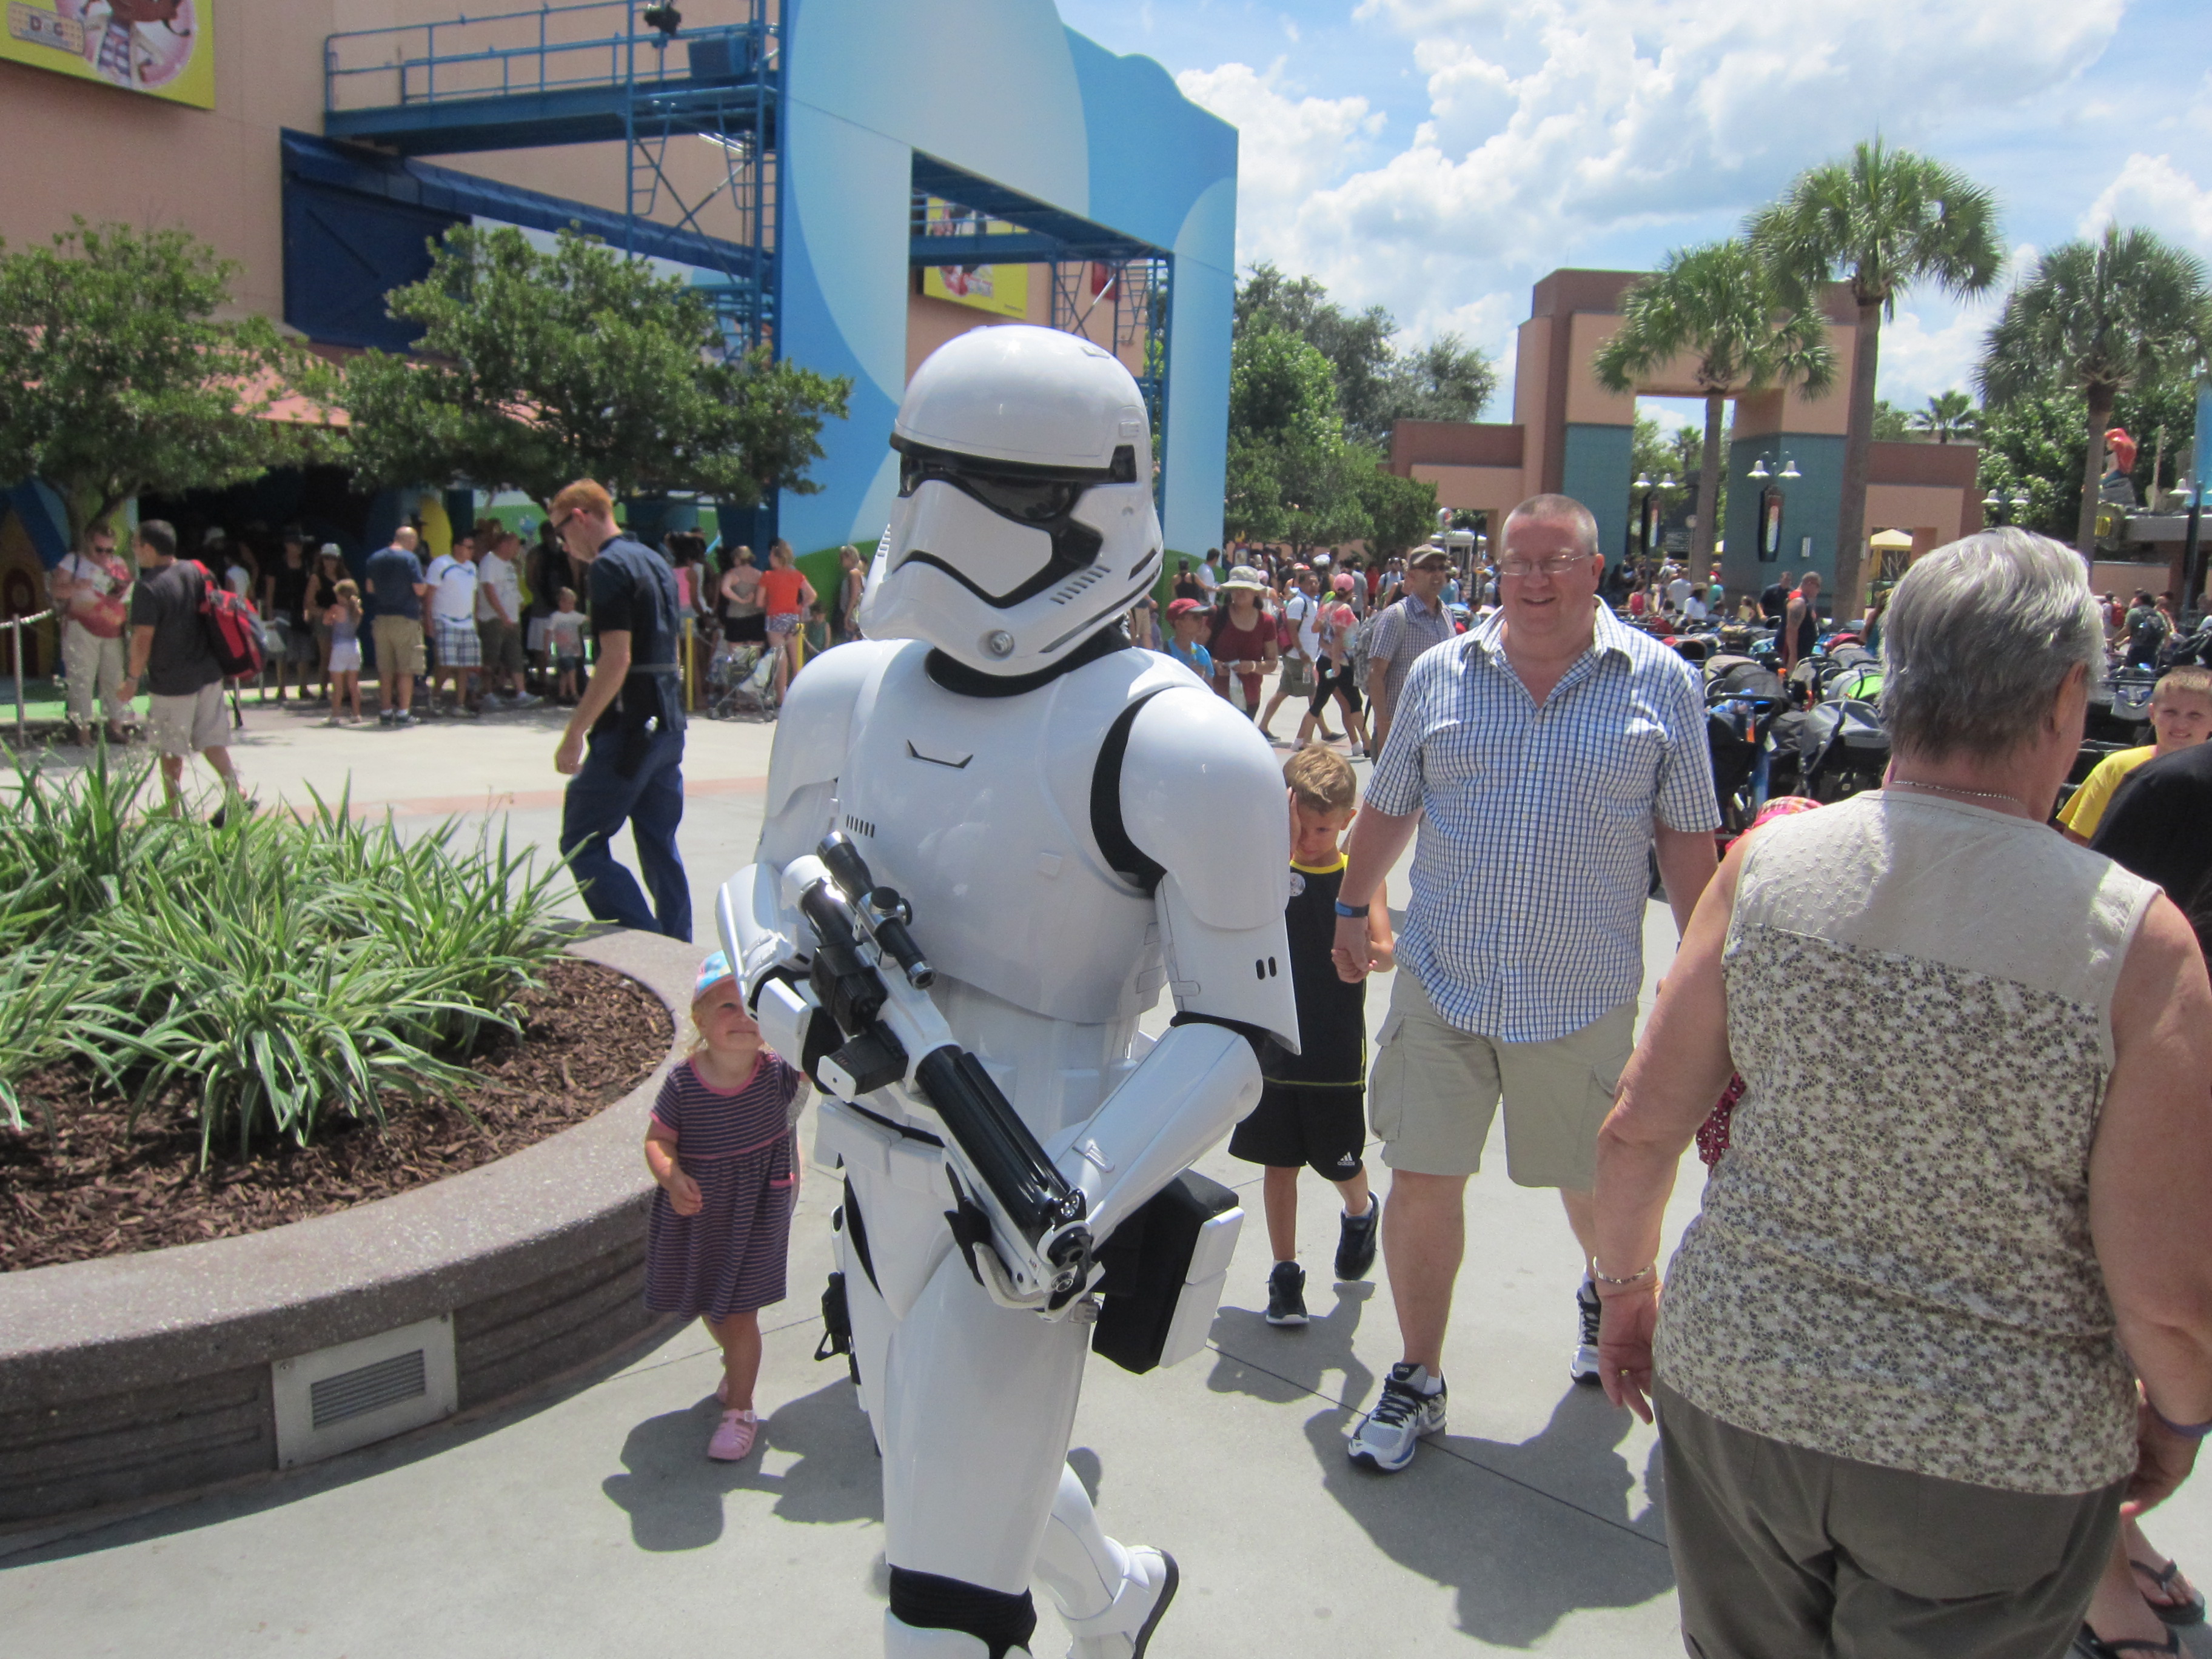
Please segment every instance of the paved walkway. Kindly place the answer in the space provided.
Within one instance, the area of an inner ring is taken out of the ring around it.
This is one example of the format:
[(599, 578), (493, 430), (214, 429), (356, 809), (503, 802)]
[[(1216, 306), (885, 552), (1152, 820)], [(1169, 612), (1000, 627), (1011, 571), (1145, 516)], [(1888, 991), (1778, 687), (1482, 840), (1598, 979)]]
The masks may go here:
[[(787, 1301), (771, 1311), (761, 1390), (765, 1448), (737, 1467), (704, 1460), (719, 1361), (696, 1326), (530, 1401), (334, 1460), (302, 1476), (106, 1524), (0, 1538), (0, 1650), (14, 1659), (233, 1659), (266, 1653), (321, 1659), (578, 1659), (617, 1653), (726, 1650), (769, 1659), (874, 1652), (884, 1595), (877, 1462), (841, 1367), (811, 1364), (835, 1182), (811, 1169), (801, 1196)], [(1473, 1188), (1449, 1352), (1451, 1427), (1395, 1478), (1351, 1468), (1341, 1440), (1397, 1352), (1382, 1263), (1372, 1285), (1329, 1285), (1333, 1205), (1309, 1180), (1300, 1222), (1315, 1323), (1301, 1333), (1272, 1330), (1261, 1318), (1267, 1257), (1255, 1170), (1216, 1152), (1201, 1167), (1243, 1191), (1250, 1213), (1210, 1350), (1176, 1370), (1137, 1379), (1102, 1361), (1089, 1369), (1073, 1455), (1116, 1534), (1169, 1547), (1183, 1565), (1184, 1589), (1152, 1649), (1158, 1659), (1245, 1659), (1252, 1654), (1419, 1656), (1531, 1650), (1598, 1659), (1678, 1653), (1671, 1572), (1657, 1514), (1653, 1434), (1565, 1378), (1573, 1249), (1553, 1197), (1510, 1185), (1498, 1145)], [(525, 714), (407, 732), (325, 732), (292, 716), (250, 716), (240, 762), (264, 799), (313, 786), (424, 823), (452, 811), (504, 811), (517, 833), (549, 840), (558, 815), (552, 716)], [(751, 848), (769, 727), (701, 722), (693, 727), (684, 846), (700, 903)], [(2153, 1535), (2212, 1579), (2212, 1489), (2201, 1481), (2154, 1517)], [(1670, 955), (1671, 926), (1657, 906), (1646, 920), (1648, 980)], [(1669, 1235), (1693, 1213), (1700, 1171), (1686, 1158)], [(1066, 1650), (1047, 1611), (1035, 1651)], [(1377, 1024), (1389, 988), (1378, 982), (1368, 1004)]]

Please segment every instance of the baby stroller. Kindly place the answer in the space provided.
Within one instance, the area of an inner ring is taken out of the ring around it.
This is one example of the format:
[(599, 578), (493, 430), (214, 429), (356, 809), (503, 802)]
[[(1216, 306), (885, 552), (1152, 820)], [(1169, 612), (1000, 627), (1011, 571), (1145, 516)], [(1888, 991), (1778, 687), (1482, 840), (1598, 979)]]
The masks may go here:
[(718, 647), (708, 667), (706, 713), (713, 719), (732, 719), (748, 713), (773, 717), (777, 707), (774, 686), (775, 656), (763, 647), (754, 643), (733, 644), (726, 641)]
[(1727, 654), (1710, 658), (1705, 664), (1708, 739), (1722, 824), (1717, 837), (1723, 851), (1749, 824), (1766, 795), (1770, 732), (1787, 707), (1781, 680), (1772, 671), (1745, 656)]
[(1799, 734), (1799, 781), (1796, 792), (1821, 801), (1833, 801), (1863, 790), (1880, 787), (1891, 756), (1890, 739), (1875, 703), (1857, 698), (1839, 697), (1808, 710)]

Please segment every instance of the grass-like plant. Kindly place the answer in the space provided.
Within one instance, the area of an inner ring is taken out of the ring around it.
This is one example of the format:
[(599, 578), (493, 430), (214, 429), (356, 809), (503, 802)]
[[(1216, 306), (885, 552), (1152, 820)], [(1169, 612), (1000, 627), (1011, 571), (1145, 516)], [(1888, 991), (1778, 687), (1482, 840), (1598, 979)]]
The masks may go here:
[(515, 1027), (514, 1003), (559, 947), (551, 912), (566, 872), (483, 831), (471, 842), (451, 819), (410, 840), (391, 820), (357, 821), (344, 796), (302, 813), (234, 814), (221, 830), (145, 807), (151, 767), (112, 769), (104, 753), (83, 771), (56, 779), (19, 760), (13, 789), (0, 798), (0, 1119), (24, 1127), (19, 1082), (32, 1068), (80, 1058), (129, 1095), (132, 1111), (179, 1082), (192, 1091), (204, 1163), (219, 1145), (247, 1151), (275, 1137), (307, 1145), (332, 1113), (381, 1121), (386, 1094), (420, 1099), (462, 1083), (465, 1059), (489, 1029)]

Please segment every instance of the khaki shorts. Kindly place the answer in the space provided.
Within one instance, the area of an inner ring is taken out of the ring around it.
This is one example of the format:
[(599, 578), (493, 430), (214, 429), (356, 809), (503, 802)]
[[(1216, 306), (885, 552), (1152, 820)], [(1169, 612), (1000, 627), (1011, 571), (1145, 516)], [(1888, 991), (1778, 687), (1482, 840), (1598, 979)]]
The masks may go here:
[(149, 732), (159, 756), (184, 758), (207, 749), (226, 747), (230, 728), (223, 705), (223, 683), (216, 679), (189, 695), (150, 696)]
[(1504, 1109), (1509, 1176), (1517, 1185), (1589, 1192), (1595, 1185), (1595, 1138), (1613, 1105), (1620, 1078), (1632, 1049), (1635, 1004), (1625, 1004), (1577, 1031), (1546, 1042), (1510, 1042), (1461, 1031), (1443, 1018), (1411, 970), (1398, 971), (1371, 1074), (1369, 1117), (1386, 1166), (1414, 1173), (1459, 1177), (1474, 1174), (1502, 1097)]
[(1310, 661), (1302, 658), (1287, 656), (1281, 659), (1281, 673), (1278, 690), (1281, 692), (1291, 696), (1310, 696), (1314, 688), (1313, 667)]
[(391, 686), (402, 676), (415, 676), (424, 672), (426, 662), (422, 627), (417, 619), (384, 615), (374, 619), (373, 629), (377, 669), (380, 683)]

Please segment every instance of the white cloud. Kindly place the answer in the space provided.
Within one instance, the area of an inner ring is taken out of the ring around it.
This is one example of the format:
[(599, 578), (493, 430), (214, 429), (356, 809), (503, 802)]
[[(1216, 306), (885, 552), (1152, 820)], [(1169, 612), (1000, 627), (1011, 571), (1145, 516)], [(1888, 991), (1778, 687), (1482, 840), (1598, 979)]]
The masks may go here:
[[(2113, 40), (2127, 0), (1362, 0), (1353, 16), (1383, 57), (1401, 46), (1423, 90), (1410, 111), (1393, 103), (1391, 125), (1364, 97), (1313, 97), (1290, 68), (1322, 69), (1297, 57), (1257, 69), (1235, 62), (1178, 76), (1184, 92), (1241, 128), (1239, 258), (1316, 276), (1347, 305), (1386, 304), (1416, 341), (1450, 329), (1498, 355), (1510, 381), (1515, 335), (1533, 280), (1561, 265), (1648, 261), (1657, 248), (1727, 234), (1804, 167), (1839, 155), (1869, 133), (1940, 154), (1960, 131), (2039, 119)], [(1995, 302), (1965, 309), (1924, 293), (1884, 331), (1882, 393), (1906, 404), (1968, 381)], [(2198, 249), (2212, 249), (2212, 196), (2166, 157), (2134, 156), (2106, 190), (2096, 210), (2154, 224)], [(2212, 75), (2181, 121), (2212, 128)]]
[(1879, 376), (1882, 395), (1899, 408), (1919, 408), (1930, 395), (1953, 389), (1972, 392), (1974, 371), (1996, 310), (1993, 305), (1978, 305), (1958, 309), (1947, 321), (1933, 326), (1921, 310), (1902, 308), (1882, 329), (1880, 343)]
[(2109, 222), (2150, 228), (2200, 254), (2212, 255), (2212, 191), (2199, 185), (2192, 176), (2179, 168), (2168, 155), (2152, 155), (2133, 153), (2081, 218), (2079, 228), (2085, 235), (2099, 234)]

